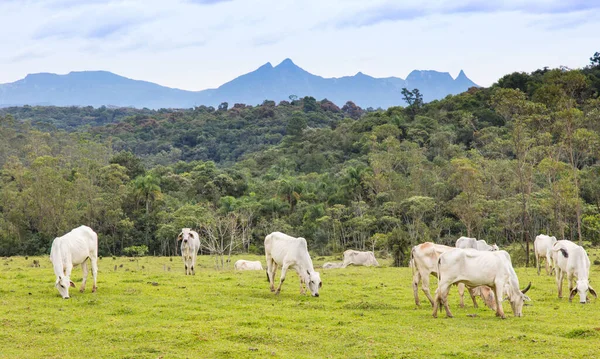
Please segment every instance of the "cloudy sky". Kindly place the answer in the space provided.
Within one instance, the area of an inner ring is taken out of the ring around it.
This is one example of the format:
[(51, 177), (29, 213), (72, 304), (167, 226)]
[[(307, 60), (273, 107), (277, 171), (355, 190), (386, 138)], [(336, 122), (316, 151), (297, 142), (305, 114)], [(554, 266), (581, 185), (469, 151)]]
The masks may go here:
[(40, 0), (0, 0), (0, 83), (14, 82), (30, 73), (44, 72), (65, 73), (84, 70), (107, 70), (124, 76), (189, 90), (198, 90), (216, 87), (267, 62), (275, 65), (288, 57), (309, 72), (326, 77), (353, 75), (360, 71), (375, 77), (395, 76), (404, 78), (414, 69), (449, 72), (454, 78), (462, 68), (470, 78), (480, 85), (489, 86), (503, 75), (515, 71), (531, 71), (545, 66), (578, 68), (587, 65), (592, 54), (600, 49), (600, 1), (568, 0), (428, 0), (414, 1), (394, 0)]

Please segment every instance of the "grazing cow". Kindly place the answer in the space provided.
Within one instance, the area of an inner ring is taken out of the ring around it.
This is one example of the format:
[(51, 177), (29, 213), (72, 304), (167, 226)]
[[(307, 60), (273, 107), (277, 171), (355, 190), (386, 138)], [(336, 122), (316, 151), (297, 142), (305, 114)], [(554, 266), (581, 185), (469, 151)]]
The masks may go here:
[(322, 265), (323, 270), (324, 269), (328, 269), (341, 268), (343, 267), (343, 263), (341, 262), (335, 263), (331, 262), (327, 262)]
[(234, 269), (237, 270), (264, 270), (260, 261), (252, 261), (244, 260), (240, 259), (234, 263)]
[(195, 275), (195, 264), (200, 246), (200, 241), (198, 233), (194, 231), (189, 228), (183, 228), (181, 233), (178, 236), (178, 241), (181, 240), (181, 252), (182, 258), (184, 262), (186, 275)]
[(367, 252), (363, 252), (349, 249), (343, 253), (344, 259), (342, 268), (344, 268), (351, 264), (358, 266), (380, 266), (376, 259), (373, 252), (369, 251)]
[(69, 299), (69, 287), (76, 287), (70, 278), (73, 266), (80, 264), (83, 272), (83, 280), (80, 288), (80, 292), (84, 291), (88, 274), (87, 259), (89, 258), (91, 263), (93, 279), (94, 281), (92, 292), (96, 292), (97, 288), (97, 277), (98, 241), (97, 234), (90, 228), (86, 226), (81, 226), (72, 230), (68, 233), (60, 237), (55, 238), (52, 244), (50, 255), (56, 277), (55, 285), (63, 299)]
[(536, 262), (537, 274), (540, 275), (540, 262), (542, 258), (545, 258), (545, 266), (547, 274), (550, 275), (552, 270), (554, 266), (552, 262), (552, 247), (557, 241), (556, 237), (542, 234), (536, 236), (534, 243), (534, 249)]
[[(584, 305), (587, 301), (587, 292), (589, 291), (593, 296), (597, 298), (596, 292), (589, 284), (589, 279), (590, 261), (584, 248), (568, 240), (559, 240), (554, 245), (552, 250), (553, 254), (554, 263), (556, 267), (556, 280), (558, 288), (558, 297), (562, 299), (562, 282), (566, 273), (569, 284), (569, 302), (578, 292), (580, 297), (580, 303)], [(576, 277), (576, 285), (573, 284)]]
[(465, 249), (455, 248), (440, 255), (438, 262), (438, 278), (439, 282), (434, 303), (433, 317), (437, 317), (439, 305), (443, 304), (448, 317), (452, 317), (447, 300), (449, 289), (452, 284), (463, 283), (470, 288), (483, 285), (489, 286), (495, 293), (496, 307), (496, 315), (504, 319), (505, 315), (502, 306), (502, 295), (506, 294), (510, 301), (513, 313), (518, 317), (522, 316), (522, 308), (525, 300), (531, 300), (524, 294), (529, 290), (531, 283), (523, 290), (519, 290), (519, 281), (511, 262), (510, 255), (505, 251), (480, 251), (472, 249)]
[[(274, 232), (266, 236), (264, 243), (267, 267), (267, 276), (269, 280), (271, 291), (279, 294), (287, 272), (290, 267), (296, 270), (300, 278), (300, 290), (301, 294), (305, 294), (303, 283), (309, 288), (312, 296), (318, 297), (320, 289), (322, 285), (319, 272), (315, 272), (307, 247), (307, 241), (303, 238), (296, 238), (280, 232)], [(278, 264), (282, 266), (279, 287), (275, 290), (274, 283), (274, 279)]]
[(500, 249), (496, 244), (488, 245), (485, 240), (478, 240), (475, 238), (464, 237), (460, 237), (456, 242), (456, 248), (460, 248), (464, 249), (467, 248), (471, 248), (476, 249), (482, 251), (496, 251)]
[[(430, 275), (437, 275), (437, 263), (439, 256), (443, 253), (455, 248), (438, 244), (430, 242), (426, 242), (413, 247), (411, 251), (411, 257), (410, 264), (413, 274), (413, 292), (416, 305), (420, 307), (420, 301), (418, 295), (418, 286), (420, 281), (422, 284), (422, 290), (433, 306), (434, 302), (431, 296), (429, 288)], [(474, 296), (480, 295), (488, 307), (495, 310), (495, 301), (493, 298), (493, 294), (488, 287), (468, 289), (476, 309), (478, 306)], [(459, 286), (459, 292), (461, 300), (461, 307), (464, 307), (464, 286)]]

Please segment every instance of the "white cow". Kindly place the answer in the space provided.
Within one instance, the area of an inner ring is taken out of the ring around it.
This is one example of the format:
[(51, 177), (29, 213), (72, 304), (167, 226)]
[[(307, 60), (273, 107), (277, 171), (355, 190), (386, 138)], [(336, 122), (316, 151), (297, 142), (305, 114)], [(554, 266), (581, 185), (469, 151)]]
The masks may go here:
[(440, 255), (438, 262), (438, 286), (434, 303), (433, 317), (437, 317), (439, 305), (443, 304), (448, 317), (453, 317), (448, 306), (447, 298), (450, 286), (456, 283), (463, 283), (468, 287), (474, 287), (484, 285), (489, 286), (495, 292), (496, 308), (496, 315), (504, 319), (505, 315), (502, 306), (502, 295), (506, 294), (510, 302), (514, 315), (518, 317), (522, 316), (522, 308), (525, 300), (531, 300), (524, 294), (529, 290), (531, 283), (523, 290), (519, 290), (519, 281), (511, 262), (510, 255), (505, 251), (480, 251), (472, 249), (465, 249), (455, 248)]
[[(580, 303), (584, 305), (587, 301), (587, 292), (589, 291), (593, 296), (597, 298), (596, 292), (589, 284), (589, 279), (590, 261), (584, 248), (568, 240), (559, 240), (554, 245), (552, 250), (553, 254), (554, 263), (556, 267), (556, 280), (558, 288), (558, 297), (562, 299), (562, 283), (566, 273), (569, 284), (569, 302), (578, 292), (580, 297)], [(573, 282), (576, 277), (576, 286)]]
[(83, 280), (80, 288), (80, 292), (84, 291), (88, 274), (87, 259), (89, 258), (91, 263), (93, 279), (94, 281), (92, 292), (96, 292), (97, 288), (97, 277), (98, 241), (97, 234), (90, 228), (86, 226), (81, 226), (72, 230), (68, 233), (60, 237), (55, 238), (52, 244), (50, 255), (56, 277), (55, 285), (63, 299), (69, 299), (69, 287), (76, 287), (70, 278), (73, 267), (80, 264), (83, 272)]
[(322, 265), (323, 270), (324, 269), (328, 269), (341, 268), (343, 267), (343, 263), (341, 262), (333, 263), (335, 262), (327, 262)]
[[(300, 290), (301, 294), (305, 294), (303, 283), (309, 288), (312, 296), (319, 297), (319, 289), (322, 285), (319, 272), (315, 272), (307, 247), (307, 241), (303, 238), (296, 238), (280, 232), (273, 232), (265, 237), (264, 243), (267, 267), (267, 274), (270, 284), (271, 291), (279, 294), (287, 272), (290, 267), (296, 270), (300, 278)], [(278, 264), (282, 266), (279, 287), (275, 290), (274, 283), (274, 279)]]
[[(420, 281), (422, 290), (433, 306), (434, 302), (429, 289), (430, 275), (437, 275), (437, 263), (439, 256), (443, 253), (455, 248), (430, 242), (426, 242), (413, 247), (411, 251), (411, 257), (410, 264), (413, 274), (413, 292), (416, 305), (420, 307), (420, 302), (418, 294), (418, 287)], [(487, 306), (495, 311), (495, 302), (493, 293), (489, 287), (482, 286), (468, 289), (476, 309), (478, 305), (475, 298), (478, 295), (482, 297)], [(460, 306), (464, 307), (464, 286), (459, 286)]]
[(482, 251), (496, 251), (500, 249), (496, 244), (488, 245), (485, 240), (478, 240), (475, 238), (464, 237), (460, 237), (456, 242), (456, 248), (463, 248), (461, 249), (470, 248), (476, 249)]
[(342, 267), (344, 268), (351, 264), (358, 266), (380, 266), (376, 259), (372, 251), (363, 252), (349, 249), (344, 252), (343, 255), (344, 258)]
[(195, 275), (195, 265), (197, 257), (198, 252), (200, 247), (200, 241), (198, 233), (194, 231), (189, 228), (183, 228), (181, 232), (178, 236), (178, 240), (182, 240), (181, 247), (181, 252), (185, 267), (185, 271), (186, 275)]
[(234, 269), (237, 270), (264, 270), (260, 261), (251, 261), (240, 259), (234, 263)]
[(552, 262), (552, 247), (557, 241), (556, 237), (542, 234), (536, 236), (534, 243), (534, 248), (536, 263), (537, 270), (537, 274), (540, 275), (540, 262), (542, 258), (545, 258), (545, 266), (547, 274), (550, 275), (551, 273), (551, 268), (553, 269), (554, 265)]

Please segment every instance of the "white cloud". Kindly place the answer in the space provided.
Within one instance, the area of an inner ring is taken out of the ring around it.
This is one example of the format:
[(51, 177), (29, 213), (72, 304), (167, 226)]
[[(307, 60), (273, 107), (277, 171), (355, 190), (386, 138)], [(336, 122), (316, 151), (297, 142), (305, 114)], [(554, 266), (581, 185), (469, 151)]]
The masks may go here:
[(405, 2), (377, 0), (308, 0), (301, 2), (290, 0), (176, 0), (167, 2), (160, 0), (84, 0), (0, 1), (0, 67), (0, 83), (15, 81), (29, 73), (40, 72), (65, 73), (76, 70), (108, 70), (128, 77), (155, 82), (168, 86), (194, 90), (215, 87), (267, 62), (275, 64), (288, 57), (306, 70), (325, 77), (352, 75), (359, 71), (378, 77), (396, 76), (405, 78), (412, 69), (430, 69), (449, 72), (455, 77), (462, 68), (477, 83), (488, 86), (504, 74), (514, 71), (531, 71), (541, 67), (565, 65), (573, 68), (586, 65), (591, 54), (598, 50), (596, 36), (600, 29), (599, 3), (584, 1), (506, 1), (497, 6), (485, 1), (441, 1)]

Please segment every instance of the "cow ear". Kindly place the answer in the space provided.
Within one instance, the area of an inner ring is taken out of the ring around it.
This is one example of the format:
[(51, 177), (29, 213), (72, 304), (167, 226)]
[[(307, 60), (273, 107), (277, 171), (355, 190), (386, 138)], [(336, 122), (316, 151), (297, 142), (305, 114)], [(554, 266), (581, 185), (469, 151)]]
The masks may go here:
[(319, 288), (323, 287), (322, 286), (322, 282), (319, 282)]
[(594, 289), (590, 286), (588, 286), (589, 291), (596, 299), (597, 297), (597, 295)]
[(527, 295), (523, 294), (523, 299), (527, 301), (531, 301), (531, 300)]
[(73, 281), (70, 281), (70, 285), (71, 287), (75, 287), (75, 285)]
[(570, 293), (569, 300), (570, 302), (574, 296), (575, 296), (577, 292), (577, 288), (576, 287), (572, 289)]

